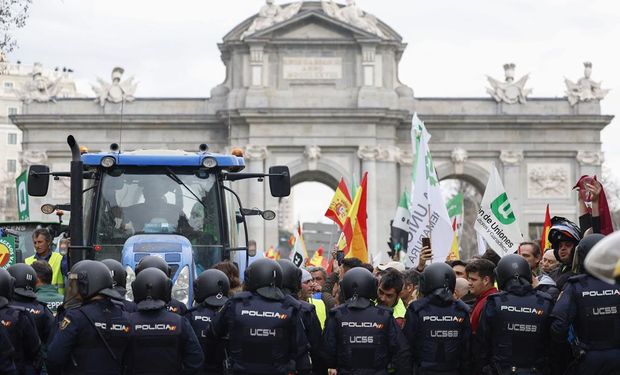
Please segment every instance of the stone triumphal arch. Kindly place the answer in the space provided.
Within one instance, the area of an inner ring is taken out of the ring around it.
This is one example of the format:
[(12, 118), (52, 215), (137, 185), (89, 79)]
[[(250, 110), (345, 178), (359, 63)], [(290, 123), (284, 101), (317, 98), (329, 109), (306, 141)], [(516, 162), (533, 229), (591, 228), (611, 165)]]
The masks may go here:
[[(235, 146), (244, 146), (248, 171), (264, 171), (269, 165), (286, 164), (291, 168), (293, 181), (314, 178), (333, 187), (342, 176), (349, 183), (368, 171), (368, 239), (374, 262), (385, 258), (385, 242), (389, 234), (389, 223), (402, 190), (410, 184), (413, 157), (410, 142), (411, 118), (416, 111), (432, 133), (431, 149), (441, 178), (454, 177), (464, 178), (479, 189), (483, 189), (493, 164), (499, 169), (519, 215), (523, 233), (527, 234), (530, 223), (542, 222), (544, 203), (551, 202), (555, 214), (575, 217), (576, 211), (571, 185), (580, 175), (599, 173), (602, 160), (600, 132), (612, 119), (600, 114), (599, 96), (572, 98), (529, 98), (524, 79), (514, 81), (514, 65), (507, 64), (505, 81), (492, 80), (488, 98), (420, 98), (398, 78), (399, 63), (406, 47), (402, 37), (387, 24), (360, 10), (353, 2), (339, 6), (332, 1), (306, 2), (286, 5), (267, 4), (259, 12), (232, 29), (218, 46), (226, 71), (224, 82), (212, 89), (208, 98), (161, 98), (153, 99), (133, 98), (134, 85), (121, 77), (123, 71), (115, 70), (112, 83), (97, 90), (97, 99), (59, 99), (28, 104), (13, 120), (23, 131), (24, 162), (43, 157), (53, 166), (67, 165), (70, 156), (65, 141), (68, 132), (91, 150), (106, 150), (110, 143), (118, 141), (122, 122), (122, 146), (125, 150), (143, 148), (197, 149), (199, 143), (206, 142), (213, 151), (224, 152)], [(267, 186), (245, 185), (240, 189), (247, 206), (277, 209), (277, 200), (269, 196)], [(252, 220), (250, 231), (261, 247), (277, 243), (277, 223)], [(572, 93), (579, 92), (581, 86), (574, 86)]]

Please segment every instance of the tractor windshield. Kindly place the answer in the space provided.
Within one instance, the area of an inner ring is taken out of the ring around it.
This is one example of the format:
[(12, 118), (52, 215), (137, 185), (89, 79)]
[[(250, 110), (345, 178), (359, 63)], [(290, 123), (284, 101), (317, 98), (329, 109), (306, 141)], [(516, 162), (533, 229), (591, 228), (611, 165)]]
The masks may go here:
[[(126, 168), (122, 171), (116, 170), (102, 172), (101, 185), (95, 210), (95, 226), (92, 235), (92, 243), (102, 246), (103, 250), (108, 249), (118, 253), (127, 239), (136, 234), (164, 234), (171, 233), (183, 235), (189, 239), (194, 249), (197, 263), (212, 263), (219, 260), (221, 253), (221, 246), (219, 217), (220, 203), (216, 177), (203, 171), (159, 168)], [(210, 258), (201, 262), (202, 255)], [(199, 254), (207, 249), (210, 254)], [(108, 257), (115, 257), (114, 254), (107, 254)]]

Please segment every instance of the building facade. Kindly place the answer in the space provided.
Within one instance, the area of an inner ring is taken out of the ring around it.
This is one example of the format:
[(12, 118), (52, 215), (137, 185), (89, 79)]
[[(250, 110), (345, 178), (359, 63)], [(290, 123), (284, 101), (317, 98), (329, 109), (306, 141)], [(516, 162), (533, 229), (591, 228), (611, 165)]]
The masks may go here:
[[(410, 136), (412, 115), (417, 112), (432, 134), (431, 148), (440, 178), (457, 178), (467, 181), (483, 192), (492, 166), (497, 167), (510, 195), (523, 232), (527, 238), (531, 226), (541, 222), (547, 201), (553, 205), (555, 214), (576, 217), (575, 195), (570, 192), (574, 181), (582, 174), (599, 174), (602, 160), (600, 132), (613, 118), (601, 114), (598, 97), (572, 103), (565, 98), (529, 98), (523, 79), (514, 82), (514, 66), (506, 68), (506, 81), (492, 81), (489, 98), (420, 98), (398, 78), (399, 63), (406, 46), (401, 36), (382, 21), (360, 11), (353, 2), (347, 6), (326, 2), (303, 2), (282, 7), (271, 3), (229, 32), (218, 46), (226, 71), (223, 83), (212, 89), (208, 98), (178, 99), (166, 98), (95, 102), (91, 99), (60, 99), (53, 103), (30, 102), (13, 120), (23, 132), (23, 152), (44, 150), (48, 163), (56, 168), (67, 168), (70, 155), (65, 138), (69, 133), (91, 150), (107, 150), (109, 144), (122, 138), (122, 149), (159, 148), (197, 150), (199, 143), (208, 143), (212, 151), (227, 152), (233, 147), (244, 147), (248, 172), (265, 171), (270, 165), (283, 164), (290, 166), (293, 184), (317, 180), (335, 189), (342, 176), (350, 185), (352, 177), (359, 181), (363, 172), (368, 172), (368, 244), (373, 263), (385, 261), (390, 222), (401, 192), (410, 185), (413, 155)], [(277, 210), (278, 200), (269, 197), (268, 186), (237, 182), (245, 206)], [(268, 222), (253, 220), (250, 224), (250, 235), (262, 248), (277, 243), (278, 221)]]

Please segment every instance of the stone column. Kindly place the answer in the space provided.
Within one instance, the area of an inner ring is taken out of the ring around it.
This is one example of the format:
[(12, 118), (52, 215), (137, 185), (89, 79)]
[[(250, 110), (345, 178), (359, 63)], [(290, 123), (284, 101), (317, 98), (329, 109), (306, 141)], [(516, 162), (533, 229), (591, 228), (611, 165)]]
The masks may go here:
[[(527, 201), (527, 189), (520, 188), (523, 184), (523, 179), (521, 175), (521, 166), (524, 158), (523, 151), (501, 151), (500, 158), (503, 168), (503, 182), (513, 207), (516, 216), (524, 219), (519, 221), (521, 231), (526, 237), (529, 230), (528, 223), (525, 219), (522, 202)], [(520, 191), (522, 195), (517, 195)]]
[(368, 172), (367, 193), (367, 244), (369, 252), (369, 262), (377, 264), (388, 261), (386, 242), (389, 238), (390, 229), (389, 224), (396, 206), (398, 197), (398, 178), (396, 164), (398, 149), (393, 146), (362, 145), (358, 149), (358, 156), (362, 162), (362, 172)]
[(604, 160), (604, 156), (602, 152), (598, 151), (578, 151), (576, 158), (579, 165), (578, 174), (575, 178), (575, 182), (580, 177), (584, 175), (597, 175), (600, 180), (601, 176), (601, 166)]
[(264, 72), (263, 69), (263, 55), (264, 45), (250, 45), (250, 58), (251, 78), (250, 82), (252, 88), (259, 88), (264, 86), (263, 81)]
[[(263, 209), (265, 204), (265, 192), (268, 187), (268, 182), (257, 182), (256, 179), (250, 179), (245, 182), (247, 189), (247, 195), (242, 203), (248, 208), (258, 208)], [(249, 173), (260, 173), (264, 172), (264, 166), (268, 153), (267, 147), (260, 145), (247, 145), (245, 151), (245, 158), (247, 165), (245, 171)], [(247, 219), (249, 239), (256, 240), (258, 251), (263, 251), (270, 245), (265, 243), (265, 221), (260, 217), (251, 217)]]
[(375, 62), (376, 58), (375, 55), (376, 49), (376, 45), (372, 44), (367, 45), (362, 45), (362, 80), (363, 86), (370, 87), (375, 86), (376, 73), (375, 68)]

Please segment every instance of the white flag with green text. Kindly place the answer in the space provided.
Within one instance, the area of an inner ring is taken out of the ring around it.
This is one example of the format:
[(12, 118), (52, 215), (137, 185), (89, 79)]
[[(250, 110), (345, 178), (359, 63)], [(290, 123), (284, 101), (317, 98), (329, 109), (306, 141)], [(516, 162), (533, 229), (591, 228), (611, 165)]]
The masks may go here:
[(493, 167), (491, 173), (477, 216), (474, 228), (486, 242), (498, 255), (502, 256), (516, 252), (523, 239), (518, 222), (506, 191), (501, 180), (497, 169)]
[(450, 252), (453, 239), (453, 229), (441, 191), (439, 181), (430, 152), (428, 143), (431, 137), (421, 120), (415, 114), (413, 118), (411, 135), (413, 152), (417, 150), (412, 183), (412, 193), (409, 208), (410, 217), (408, 225), (409, 238), (407, 250), (406, 264), (411, 267), (416, 265), (422, 248), (422, 237), (430, 237), (434, 261), (443, 263)]

